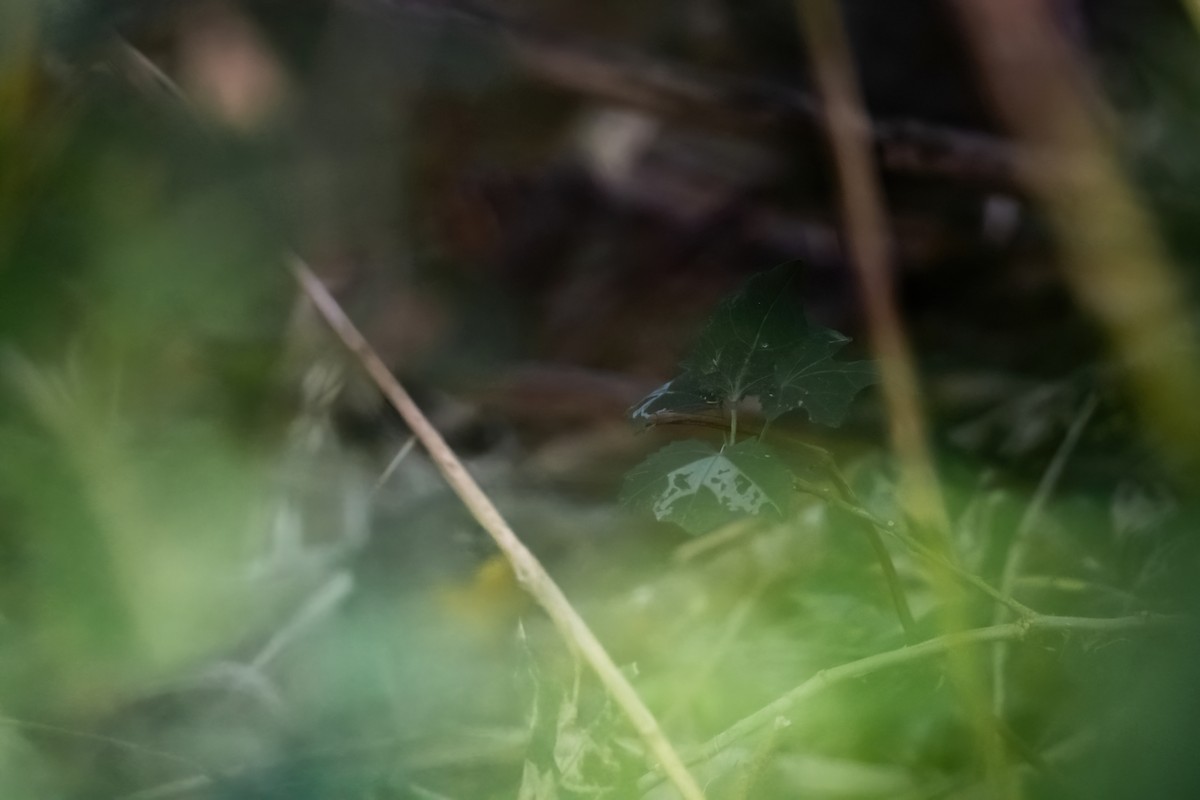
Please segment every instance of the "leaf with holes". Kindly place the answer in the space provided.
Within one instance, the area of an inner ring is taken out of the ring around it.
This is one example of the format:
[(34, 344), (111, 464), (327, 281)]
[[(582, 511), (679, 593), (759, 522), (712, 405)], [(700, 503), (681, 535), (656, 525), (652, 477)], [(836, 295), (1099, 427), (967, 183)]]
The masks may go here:
[(777, 360), (772, 386), (761, 397), (763, 409), (770, 421), (793, 409), (804, 409), (813, 422), (835, 427), (841, 424), (854, 397), (864, 388), (877, 382), (877, 371), (870, 361), (837, 361), (832, 357), (850, 340), (838, 332), (814, 327), (790, 352)]
[(718, 450), (706, 443), (693, 440), (670, 444), (652, 455), (628, 473), (621, 500), (631, 506), (650, 510), (658, 520), (675, 523), (696, 536), (748, 516), (764, 514), (780, 517), (787, 508), (792, 492), (792, 476), (778, 456), (756, 439), (750, 439)]

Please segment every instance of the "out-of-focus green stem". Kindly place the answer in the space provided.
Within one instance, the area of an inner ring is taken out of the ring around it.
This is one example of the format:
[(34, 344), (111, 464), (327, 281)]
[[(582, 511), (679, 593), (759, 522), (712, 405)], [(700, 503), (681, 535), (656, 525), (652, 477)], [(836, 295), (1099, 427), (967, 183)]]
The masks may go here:
[(1184, 0), (1184, 4), (1185, 8), (1192, 20), (1193, 24), (1200, 33), (1200, 0)]
[[(1073, 46), (1052, 18), (1050, 4), (1037, 0), (960, 0), (955, 3), (981, 68), (980, 72), (1005, 123), (1021, 140), (1060, 152), (1064, 168), (1050, 172), (1026, 167), (1022, 177), (1048, 216), (1062, 249), (1062, 272), (1079, 303), (1102, 327), (1140, 410), (1143, 425), (1164, 453), (1195, 469), (1200, 461), (1200, 416), (1194, 407), (1200, 394), (1200, 347), (1185, 301), (1186, 293), (1176, 276), (1152, 222), (1120, 168), (1113, 147), (1096, 119), (1104, 104)], [(1200, 2), (1189, 0), (1188, 9), (1195, 13)]]
[[(928, 442), (924, 412), (916, 366), (896, 298), (891, 238), (864, 104), (857, 82), (850, 44), (837, 5), (831, 0), (797, 0), (797, 9), (824, 108), (829, 139), (837, 171), (848, 259), (856, 274), (867, 323), (868, 340), (879, 367), (881, 392), (887, 414), (892, 449), (900, 469), (900, 501), (920, 536), (951, 565), (956, 561), (944, 497)], [(985, 667), (973, 653), (956, 650), (950, 653), (950, 675), (969, 719), (993, 794), (1000, 798), (1015, 798), (1015, 790), (1005, 768), (1005, 754), (988, 703)], [(945, 569), (935, 568), (929, 572), (930, 582), (941, 603), (940, 623), (948, 633), (964, 628), (967, 622), (962, 613), (961, 586)]]

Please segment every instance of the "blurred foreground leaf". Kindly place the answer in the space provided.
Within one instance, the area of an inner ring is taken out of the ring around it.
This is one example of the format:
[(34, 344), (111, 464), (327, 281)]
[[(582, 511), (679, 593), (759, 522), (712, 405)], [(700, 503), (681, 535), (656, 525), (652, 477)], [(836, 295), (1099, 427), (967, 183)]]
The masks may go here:
[(5, 359), (0, 392), (0, 483), (3, 619), (10, 625), (1, 652), (0, 691), (14, 712), (96, 708), (239, 640), (263, 621), (262, 603), (243, 570), (262, 534), (270, 492), (270, 446), (285, 427), (267, 415), (280, 399), (274, 369), (290, 298), (288, 276), (277, 263), (284, 244), (282, 215), (265, 192), (272, 176), (266, 148), (209, 131), (177, 107), (154, 104), (99, 70), (46, 88), (59, 93), (35, 126), (28, 122), (0, 142), (0, 164), (21, 163), (20, 182), (0, 166), (0, 209), (14, 209), (0, 226), (0, 341)]

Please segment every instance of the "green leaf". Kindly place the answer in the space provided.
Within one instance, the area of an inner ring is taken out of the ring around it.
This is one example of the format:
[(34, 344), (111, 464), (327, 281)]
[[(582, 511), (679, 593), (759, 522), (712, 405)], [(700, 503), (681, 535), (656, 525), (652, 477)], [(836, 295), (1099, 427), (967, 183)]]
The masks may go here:
[(685, 373), (661, 386), (642, 399), (629, 413), (631, 419), (640, 429), (653, 424), (655, 416), (665, 413), (691, 413), (713, 409), (720, 404), (720, 397), (711, 391), (705, 391), (693, 377)]
[(750, 515), (767, 514), (780, 517), (787, 507), (792, 493), (792, 477), (780, 459), (766, 446), (753, 438), (719, 450), (706, 443), (694, 440), (673, 443), (656, 452), (628, 473), (621, 500), (631, 506), (650, 510), (658, 520), (673, 522), (693, 534), (701, 534)]
[(751, 278), (737, 294), (721, 303), (703, 331), (695, 349), (682, 365), (688, 378), (703, 391), (712, 392), (726, 405), (734, 404), (746, 396), (765, 394), (775, 382), (775, 361), (804, 336), (808, 326), (802, 310), (793, 295), (799, 276), (799, 266), (791, 262)]
[(850, 339), (835, 331), (810, 325), (793, 294), (799, 277), (796, 264), (785, 264), (751, 278), (737, 294), (721, 303), (701, 334), (693, 352), (683, 361), (681, 374), (644, 398), (630, 413), (633, 422), (642, 427), (653, 424), (657, 416), (668, 413), (688, 413), (731, 407), (747, 396), (757, 396), (770, 421), (789, 411), (804, 408), (813, 422), (831, 426), (840, 426), (855, 395), (877, 379), (871, 362), (839, 362), (833, 357)]
[(878, 378), (874, 365), (868, 361), (841, 362), (832, 357), (850, 340), (838, 332), (814, 327), (796, 347), (776, 362), (773, 386), (760, 397), (763, 408), (770, 421), (793, 409), (805, 409), (813, 422), (835, 427), (841, 424), (854, 397), (865, 387), (875, 383)]

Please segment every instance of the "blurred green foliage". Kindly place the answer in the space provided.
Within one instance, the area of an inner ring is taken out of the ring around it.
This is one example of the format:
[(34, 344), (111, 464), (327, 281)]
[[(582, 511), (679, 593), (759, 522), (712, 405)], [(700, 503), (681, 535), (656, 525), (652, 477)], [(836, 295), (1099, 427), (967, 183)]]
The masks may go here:
[(149, 102), (104, 61), (89, 69), (67, 64), (52, 79), (33, 4), (6, 4), (5, 39), (0, 57), (0, 240), (0, 342), (3, 370), (0, 404), (0, 551), (5, 603), (0, 708), (51, 717), (68, 709), (105, 708), (167, 670), (237, 640), (253, 619), (240, 575), (256, 525), (261, 528), (270, 446), (281, 431), (278, 356), (289, 300), (288, 277), (280, 263), (288, 228), (269, 144), (240, 140), (200, 125), (179, 106)]

